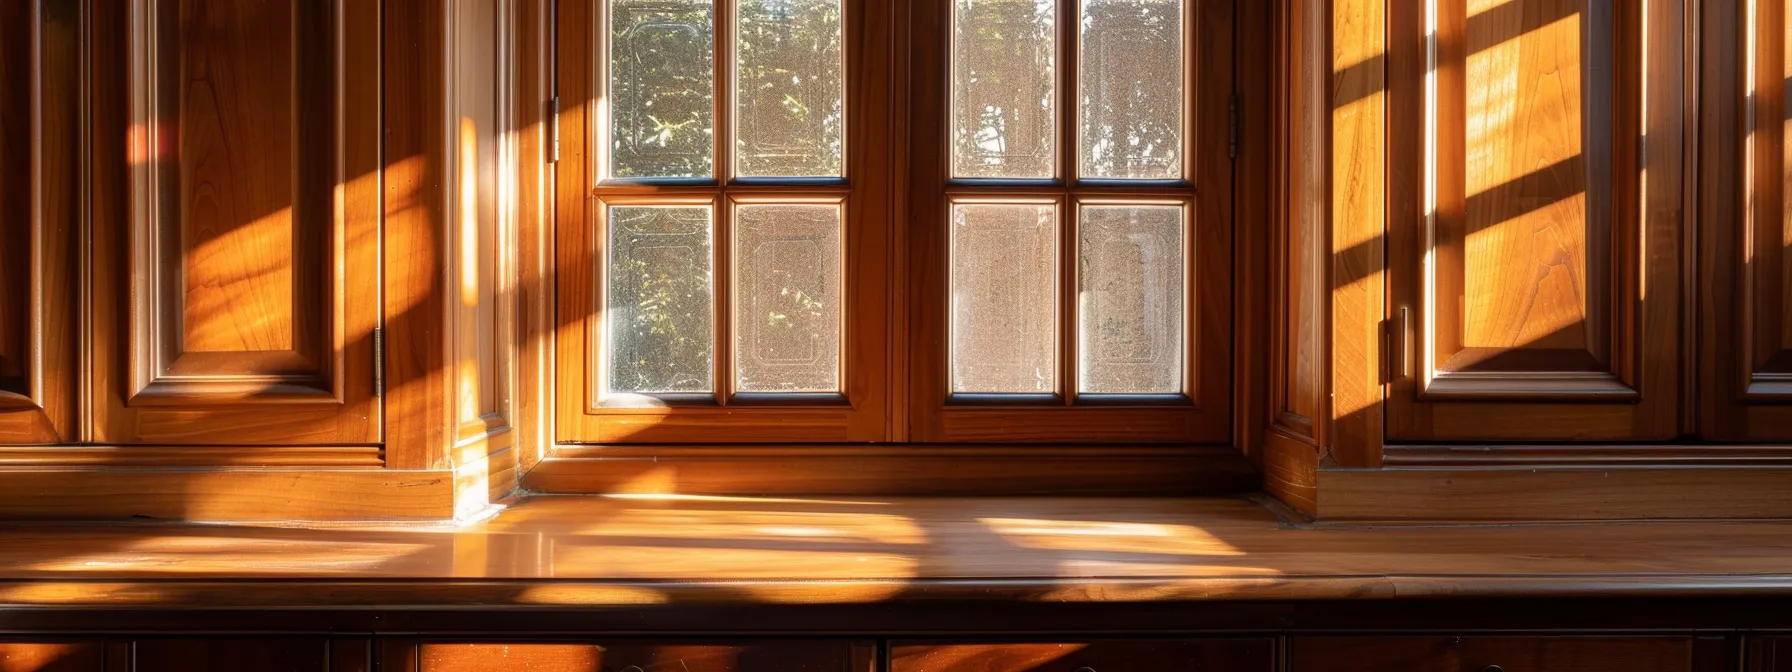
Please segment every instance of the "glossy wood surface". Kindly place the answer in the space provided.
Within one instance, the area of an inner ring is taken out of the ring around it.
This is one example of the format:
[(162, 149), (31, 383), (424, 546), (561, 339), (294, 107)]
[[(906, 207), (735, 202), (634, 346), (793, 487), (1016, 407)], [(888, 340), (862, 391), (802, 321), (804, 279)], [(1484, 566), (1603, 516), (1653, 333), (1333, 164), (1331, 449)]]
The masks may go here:
[(1726, 669), (1721, 648), (1714, 650), (1689, 637), (1513, 637), (1489, 636), (1441, 637), (1296, 637), (1290, 638), (1288, 668), (1292, 672), (1348, 672), (1390, 670), (1427, 672), (1715, 672)]
[(595, 671), (664, 672), (869, 672), (867, 665), (854, 666), (855, 653), (846, 642), (818, 640), (794, 642), (769, 642), (729, 645), (711, 643), (663, 644), (625, 642), (579, 643), (422, 643), (419, 648), (420, 672), (591, 672)]
[(0, 605), (74, 608), (192, 603), (273, 608), (281, 606), (482, 605), (488, 608), (668, 604), (867, 604), (959, 599), (1055, 603), (1529, 596), (1792, 596), (1792, 524), (1779, 522), (1582, 524), (1485, 527), (1334, 528), (1299, 525), (1238, 499), (1006, 499), (1002, 498), (852, 499), (543, 496), (520, 501), (490, 520), (470, 525), (181, 525), (53, 526), (13, 523), (0, 528)]
[(378, 213), (371, 198), (378, 183), (377, 8), (367, 3), (238, 3), (143, 0), (93, 16), (92, 189), (94, 245), (91, 351), (94, 438), (104, 442), (197, 445), (371, 443), (380, 440), (379, 409), (373, 395), (373, 330), (378, 321)]
[(1792, 196), (1786, 182), (1792, 175), (1792, 143), (1788, 143), (1786, 79), (1792, 72), (1787, 6), (1779, 0), (1734, 0), (1702, 4), (1702, 21), (1712, 36), (1702, 43), (1700, 178), (1699, 334), (1700, 434), (1713, 439), (1735, 441), (1782, 441), (1792, 438), (1792, 413), (1783, 402), (1792, 397), (1792, 331), (1785, 318), (1792, 285), (1792, 264), (1787, 264)]
[(1139, 670), (1174, 670), (1192, 672), (1235, 672), (1266, 671), (1274, 669), (1274, 641), (1268, 638), (1174, 640), (1110, 640), (1090, 642), (1059, 642), (980, 644), (932, 644), (896, 641), (890, 647), (890, 672), (1069, 672)]
[(100, 642), (20, 642), (0, 641), (0, 672), (100, 672), (104, 671), (104, 652)]
[[(1671, 439), (1681, 431), (1681, 256), (1687, 248), (1681, 238), (1687, 93), (1685, 5), (1539, 0), (1499, 3), (1439, 0), (1434, 45), (1428, 43), (1420, 11), (1389, 12), (1390, 113), (1398, 124), (1431, 131), (1390, 136), (1389, 291), (1385, 345), (1399, 355), (1389, 370), (1388, 437), (1398, 440), (1618, 441)], [(1425, 99), (1425, 82), (1435, 82), (1435, 102)]]
[(80, 6), (68, 0), (10, 3), (0, 10), (0, 86), (7, 94), (0, 102), (0, 126), (8, 130), (0, 139), (0, 242), (0, 331), (0, 444), (83, 441), (76, 390), (79, 354), (77, 302), (82, 265), (80, 228), (70, 225), (80, 212), (78, 152), (81, 130), (78, 125), (80, 52), (77, 37), (82, 25)]

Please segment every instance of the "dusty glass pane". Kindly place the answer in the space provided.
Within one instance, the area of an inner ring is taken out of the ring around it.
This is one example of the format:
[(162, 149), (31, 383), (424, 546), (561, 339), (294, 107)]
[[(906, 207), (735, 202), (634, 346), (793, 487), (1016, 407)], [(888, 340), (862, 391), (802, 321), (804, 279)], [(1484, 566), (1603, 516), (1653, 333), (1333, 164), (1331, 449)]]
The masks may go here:
[(1056, 211), (1053, 205), (1001, 205), (955, 204), (951, 221), (951, 367), (952, 391), (962, 393), (1051, 393), (1055, 391), (1056, 295)]
[(755, 204), (737, 207), (735, 225), (735, 266), (736, 390), (744, 392), (839, 392), (841, 251), (840, 210), (836, 205), (789, 205)]
[(1055, 1), (1051, 0), (954, 0), (952, 70), (953, 176), (977, 178), (1049, 178), (1054, 176)]
[(607, 322), (609, 326), (609, 391), (629, 393), (706, 392), (712, 390), (712, 368), (714, 346), (711, 256), (711, 213), (708, 207), (666, 206), (614, 206), (609, 208), (609, 256), (607, 268)]
[(737, 0), (736, 53), (736, 174), (751, 177), (825, 177), (842, 175), (843, 106), (842, 13), (841, 0)]
[(706, 177), (713, 174), (713, 41), (713, 12), (708, 0), (610, 0), (609, 81), (612, 156), (611, 176), (627, 178), (660, 177)]
[(1184, 259), (1182, 208), (1172, 206), (1084, 206), (1080, 212), (1078, 249), (1080, 394), (1170, 394), (1182, 391)]
[(1184, 97), (1182, 0), (1083, 0), (1079, 84), (1081, 127), (1079, 131), (1079, 176), (1089, 178), (1168, 179), (1181, 178), (1183, 105)]

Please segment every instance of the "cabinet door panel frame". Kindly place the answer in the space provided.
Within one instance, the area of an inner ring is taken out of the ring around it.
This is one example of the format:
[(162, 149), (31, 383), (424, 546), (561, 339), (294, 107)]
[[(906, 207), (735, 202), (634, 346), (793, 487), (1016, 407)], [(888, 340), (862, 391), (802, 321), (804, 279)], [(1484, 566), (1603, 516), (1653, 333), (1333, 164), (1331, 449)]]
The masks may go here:
[[(93, 343), (96, 438), (107, 443), (204, 444), (366, 444), (380, 441), (380, 415), (374, 391), (373, 330), (379, 323), (379, 168), (378, 7), (368, 2), (295, 3), (287, 26), (292, 41), (290, 165), (258, 165), (281, 158), (229, 150), (217, 169), (234, 180), (247, 173), (288, 171), (290, 201), (285, 214), (290, 241), (265, 241), (259, 252), (286, 255), (254, 262), (282, 268), (247, 268), (244, 274), (274, 273), (265, 301), (286, 302), (289, 326), (276, 323), (269, 343), (246, 336), (236, 349), (185, 343), (193, 233), (189, 200), (200, 185), (180, 185), (179, 158), (190, 111), (175, 101), (189, 88), (219, 84), (181, 82), (184, 43), (179, 5), (168, 0), (137, 0), (112, 19), (126, 38), (122, 48), (96, 42), (95, 48), (124, 67), (99, 71), (96, 128), (122, 125), (120, 138), (96, 145), (96, 198), (119, 200), (104, 211), (97, 237)], [(222, 73), (237, 65), (214, 55), (202, 66)], [(240, 249), (206, 263), (244, 263)], [(121, 181), (104, 174), (120, 160), (126, 161)], [(252, 145), (255, 139), (218, 136), (220, 142)], [(267, 104), (239, 91), (238, 105)], [(240, 319), (249, 307), (226, 307)], [(126, 119), (106, 106), (123, 106)], [(291, 285), (277, 285), (283, 270)]]
[[(1416, 86), (1394, 88), (1390, 100), (1400, 117), (1425, 120), (1425, 133), (1391, 133), (1390, 153), (1418, 185), (1391, 189), (1389, 305), (1384, 329), (1391, 359), (1387, 433), (1391, 441), (1534, 440), (1577, 441), (1662, 440), (1680, 433), (1680, 304), (1684, 141), (1685, 5), (1675, 0), (1640, 5), (1609, 0), (1589, 0), (1564, 17), (1535, 12), (1550, 5), (1531, 2), (1503, 5), (1469, 18), (1464, 0), (1429, 0), (1423, 17), (1409, 16), (1392, 23), (1390, 68), (1396, 78), (1424, 77)], [(1525, 175), (1469, 196), (1467, 73), (1471, 25), (1482, 39), (1502, 18), (1511, 26), (1519, 16), (1494, 16), (1509, 7), (1545, 27), (1574, 17), (1582, 35), (1583, 145), (1576, 157), (1547, 167), (1527, 166)], [(1466, 348), (1467, 305), (1452, 303), (1451, 296), (1472, 302), (1465, 280), (1469, 207), (1521, 215), (1549, 205), (1533, 203), (1538, 181), (1559, 179), (1567, 171), (1582, 174), (1586, 271), (1580, 280), (1585, 313), (1577, 325), (1585, 350), (1560, 349), (1552, 340), (1568, 331), (1549, 332), (1529, 341), (1545, 347)]]

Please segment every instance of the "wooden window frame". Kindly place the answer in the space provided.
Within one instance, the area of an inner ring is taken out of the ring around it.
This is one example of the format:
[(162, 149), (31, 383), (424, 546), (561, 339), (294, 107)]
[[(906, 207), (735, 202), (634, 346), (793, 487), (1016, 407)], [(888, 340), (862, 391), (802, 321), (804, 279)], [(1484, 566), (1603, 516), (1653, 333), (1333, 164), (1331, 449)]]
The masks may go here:
[[(676, 443), (833, 443), (889, 440), (890, 311), (877, 309), (891, 302), (890, 196), (896, 155), (886, 121), (892, 97), (891, 25), (869, 5), (843, 1), (843, 91), (846, 114), (842, 178), (740, 178), (734, 176), (734, 6), (726, 0), (714, 2), (713, 177), (690, 179), (609, 178), (604, 113), (578, 101), (597, 101), (604, 95), (607, 1), (562, 2), (558, 82), (563, 108), (558, 219), (557, 444)], [(712, 213), (713, 390), (701, 399), (668, 396), (659, 404), (614, 404), (601, 397), (604, 336), (601, 313), (608, 205), (681, 204), (709, 206)], [(733, 208), (740, 203), (813, 203), (842, 202), (841, 391), (837, 394), (743, 394), (733, 391)]]
[[(1233, 86), (1233, 3), (1214, 0), (1187, 0), (1184, 6), (1184, 148), (1181, 180), (1076, 179), (1080, 106), (1073, 103), (1077, 82), (1080, 0), (1058, 0), (1056, 51), (1055, 178), (1042, 180), (954, 179), (950, 173), (951, 2), (924, 2), (913, 4), (910, 212), (913, 358), (910, 367), (910, 436), (918, 442), (981, 443), (1226, 443), (1232, 439), (1232, 165), (1228, 138)], [(950, 393), (950, 316), (938, 306), (949, 290), (948, 219), (952, 203), (1048, 202), (1058, 206), (1058, 320), (1056, 393), (1048, 395), (954, 395)], [(1074, 343), (1078, 327), (1075, 254), (1080, 205), (1127, 204), (1180, 203), (1184, 208), (1185, 269), (1183, 391), (1178, 395), (1089, 395), (1079, 401)]]

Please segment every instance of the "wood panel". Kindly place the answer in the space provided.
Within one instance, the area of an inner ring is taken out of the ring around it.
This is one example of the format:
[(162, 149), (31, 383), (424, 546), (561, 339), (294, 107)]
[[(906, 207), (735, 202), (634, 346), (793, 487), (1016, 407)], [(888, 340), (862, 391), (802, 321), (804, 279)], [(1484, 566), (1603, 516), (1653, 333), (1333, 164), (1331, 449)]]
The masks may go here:
[(1792, 434), (1792, 332), (1787, 301), (1792, 300), (1792, 226), (1787, 225), (1792, 213), (1792, 143), (1788, 143), (1789, 114), (1787, 78), (1792, 78), (1792, 51), (1787, 48), (1792, 29), (1783, 0), (1736, 0), (1701, 4), (1703, 23), (1711, 37), (1702, 41), (1701, 114), (1699, 270), (1699, 435), (1709, 439), (1732, 441), (1786, 441)]
[(1194, 672), (1232, 672), (1267, 671), (1273, 669), (1273, 640), (1267, 638), (1232, 639), (1134, 640), (984, 644), (923, 644), (897, 641), (891, 644), (890, 672), (1084, 672), (1088, 670), (1174, 670)]
[[(1671, 438), (1679, 433), (1681, 210), (1686, 108), (1685, 6), (1678, 2), (1637, 5), (1606, 0), (1518, 0), (1506, 2), (1435, 0), (1428, 13), (1397, 13), (1389, 65), (1397, 82), (1412, 83), (1393, 99), (1402, 123), (1421, 123), (1428, 131), (1390, 139), (1390, 152), (1402, 168), (1391, 217), (1390, 376), (1389, 437), (1410, 440), (1611, 440)], [(1426, 41), (1425, 16), (1436, 23), (1435, 40)]]
[(143, 639), (134, 642), (131, 648), (131, 672), (235, 672), (249, 670), (265, 672), (331, 672), (329, 641), (319, 638), (262, 639), (211, 638), (195, 639)]
[(664, 644), (622, 642), (597, 644), (557, 643), (427, 643), (420, 645), (420, 672), (584, 672), (595, 670), (661, 672), (870, 672), (871, 665), (854, 665), (856, 652), (844, 642), (829, 642), (824, 640), (730, 645), (708, 643)]
[(1743, 655), (1745, 665), (1744, 669), (1750, 672), (1785, 672), (1792, 669), (1792, 641), (1783, 636), (1765, 635), (1748, 638)]
[[(1328, 90), (1313, 102), (1316, 114), (1327, 114), (1327, 135), (1317, 139), (1319, 156), (1330, 155), (1326, 189), (1307, 197), (1329, 196), (1329, 234), (1321, 244), (1329, 246), (1329, 270), (1319, 277), (1330, 293), (1322, 334), (1329, 334), (1327, 412), (1329, 423), (1322, 446), (1333, 462), (1348, 466), (1376, 466), (1383, 437), (1383, 355), (1377, 342), (1380, 313), (1384, 310), (1387, 218), (1390, 207), (1387, 180), (1397, 170), (1392, 161), (1392, 138), (1407, 134), (1389, 132), (1399, 121), (1389, 109), (1386, 53), (1396, 38), (1388, 26), (1400, 17), (1411, 15), (1410, 5), (1374, 0), (1331, 0), (1329, 22), (1328, 49), (1314, 54), (1329, 56)], [(1316, 175), (1304, 178), (1311, 184)]]
[(80, 45), (81, 5), (71, 0), (39, 0), (31, 2), (11, 2), (0, 8), (0, 89), (9, 93), (0, 101), (0, 139), (0, 240), (8, 241), (0, 249), (0, 444), (73, 442), (83, 439), (77, 419), (76, 385), (80, 341), (76, 332), (79, 283), (84, 260), (79, 250), (83, 236), (79, 165)]
[[(1498, 465), (1468, 463), (1452, 466), (1408, 468), (1322, 470), (1319, 475), (1318, 516), (1325, 521), (1430, 521), (1434, 522), (1499, 521), (1768, 518), (1792, 516), (1792, 494), (1785, 486), (1792, 474), (1780, 460), (1776, 466), (1725, 464), (1727, 455), (1691, 456), (1686, 460), (1654, 459), (1652, 464), (1608, 464), (1600, 455), (1571, 449), (1551, 451), (1546, 446), (1534, 452), (1558, 452), (1560, 460), (1553, 464), (1521, 457), (1513, 463)], [(1672, 445), (1661, 452), (1687, 454), (1686, 448)]]
[(1723, 658), (1687, 637), (1504, 637), (1482, 636), (1450, 637), (1364, 637), (1296, 637), (1290, 640), (1288, 665), (1291, 672), (1343, 672), (1397, 669), (1418, 672), (1456, 672), (1466, 670), (1528, 672), (1545, 670), (1567, 672), (1716, 672), (1723, 669)]
[(378, 9), (366, 3), (317, 3), (285, 1), (140, 0), (95, 21), (122, 23), (123, 44), (99, 44), (95, 124), (120, 133), (97, 136), (94, 334), (96, 439), (113, 443), (216, 444), (372, 443), (379, 440), (379, 411), (374, 389), (374, 330), (378, 323)]
[(281, 460), (283, 466), (256, 465), (252, 459), (241, 467), (217, 468), (236, 458), (208, 456), (204, 467), (175, 467), (194, 458), (184, 453), (152, 455), (153, 468), (145, 468), (128, 458), (97, 464), (0, 470), (0, 519), (23, 520), (152, 519), (186, 521), (312, 520), (444, 520), (454, 517), (453, 473), (444, 470), (423, 472), (322, 467), (308, 464), (304, 455)]
[(100, 672), (104, 671), (104, 650), (99, 642), (16, 642), (0, 641), (0, 672)]

